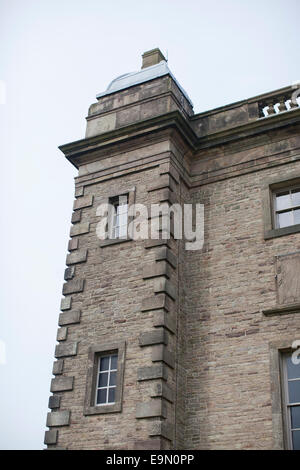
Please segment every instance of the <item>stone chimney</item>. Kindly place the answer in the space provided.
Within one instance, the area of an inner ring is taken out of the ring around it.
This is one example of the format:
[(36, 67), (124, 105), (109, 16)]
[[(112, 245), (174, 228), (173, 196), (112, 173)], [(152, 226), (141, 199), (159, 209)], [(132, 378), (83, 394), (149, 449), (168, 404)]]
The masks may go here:
[(142, 56), (142, 69), (157, 64), (163, 60), (166, 60), (159, 48), (156, 48), (149, 51), (144, 52)]

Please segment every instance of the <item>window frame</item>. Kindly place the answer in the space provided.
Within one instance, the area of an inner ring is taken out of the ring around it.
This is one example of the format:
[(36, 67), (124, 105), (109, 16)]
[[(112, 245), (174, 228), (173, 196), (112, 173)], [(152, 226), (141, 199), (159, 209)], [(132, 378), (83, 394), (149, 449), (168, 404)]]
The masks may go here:
[(284, 392), (285, 388), (283, 369), (283, 355), (285, 354), (294, 352), (292, 345), (295, 339), (294, 335), (281, 340), (269, 343), (270, 365), (270, 379), (271, 397), (272, 417), (273, 439), (273, 443), (272, 450), (287, 450), (291, 449), (288, 432), (288, 418), (286, 409), (285, 394)]
[[(88, 366), (86, 382), (86, 389), (84, 405), (84, 415), (90, 415), (120, 412), (122, 411), (123, 384), (124, 378), (125, 352), (126, 344), (125, 341), (106, 343), (90, 346), (88, 353)], [(118, 353), (117, 366), (115, 401), (114, 403), (96, 404), (96, 392), (97, 386), (99, 361), (101, 357), (113, 354)]]
[(300, 209), (300, 205), (291, 206), (290, 208), (279, 210), (277, 210), (277, 203), (276, 199), (278, 194), (282, 192), (289, 192), (289, 195), (295, 189), (299, 189), (299, 194), (300, 192), (300, 185), (298, 184), (294, 184), (293, 186), (289, 185), (287, 186), (273, 191), (273, 214), (274, 228), (276, 229), (292, 227), (296, 225), (300, 225), (300, 224), (294, 224), (284, 227), (280, 227), (278, 226), (277, 215), (280, 213), (284, 213), (289, 212), (294, 213), (292, 212), (296, 209)]
[(293, 450), (292, 432), (291, 421), (291, 416), (290, 411), (291, 407), (295, 406), (299, 406), (300, 402), (300, 398), (298, 403), (289, 404), (288, 393), (288, 376), (286, 363), (285, 358), (287, 355), (291, 355), (293, 352), (292, 348), (288, 350), (281, 351), (280, 356), (280, 365), (281, 383), (282, 395), (283, 417), (284, 428), (285, 440), (285, 445), (287, 450)]
[[(136, 188), (134, 185), (133, 187), (124, 189), (114, 193), (110, 193), (109, 196), (99, 201), (100, 204), (110, 204), (110, 200), (116, 199), (127, 194), (127, 198), (128, 210), (130, 206), (135, 204), (136, 192)], [(100, 241), (100, 247), (103, 248), (107, 246), (118, 244), (124, 242), (132, 241), (132, 238), (128, 234), (127, 230), (127, 236), (125, 237), (111, 238), (111, 226), (112, 228), (111, 214), (108, 214), (108, 228), (109, 238)], [(127, 215), (127, 227), (128, 227), (133, 218)]]
[(278, 192), (285, 190), (289, 190), (295, 187), (300, 187), (300, 171), (294, 171), (290, 173), (290, 177), (285, 179), (279, 178), (268, 178), (263, 181), (262, 190), (263, 213), (264, 231), (264, 239), (266, 240), (300, 232), (300, 224), (291, 225), (286, 227), (278, 228), (275, 215), (276, 211), (276, 204), (275, 197)]

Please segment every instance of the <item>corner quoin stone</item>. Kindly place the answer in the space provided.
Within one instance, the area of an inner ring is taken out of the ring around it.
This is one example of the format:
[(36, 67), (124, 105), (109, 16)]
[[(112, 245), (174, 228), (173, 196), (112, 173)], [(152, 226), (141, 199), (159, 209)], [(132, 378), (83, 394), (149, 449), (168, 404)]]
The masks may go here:
[(47, 415), (47, 424), (45, 424), (49, 427), (58, 426), (65, 426), (70, 424), (70, 411), (57, 411), (53, 412), (49, 412)]
[(55, 357), (60, 358), (58, 357), (62, 357), (73, 356), (77, 354), (77, 347), (78, 343), (76, 342), (68, 342), (66, 343), (58, 344), (55, 349)]

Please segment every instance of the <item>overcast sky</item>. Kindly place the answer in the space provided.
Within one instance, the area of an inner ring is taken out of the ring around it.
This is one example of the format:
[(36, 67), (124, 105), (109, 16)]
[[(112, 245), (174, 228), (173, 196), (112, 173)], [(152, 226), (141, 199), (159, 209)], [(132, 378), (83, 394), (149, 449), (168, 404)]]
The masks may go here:
[(77, 172), (58, 149), (58, 145), (83, 138), (88, 107), (115, 76), (140, 69), (142, 52), (158, 47), (168, 56), (170, 69), (193, 101), (196, 113), (283, 87), (300, 80), (299, 49), (300, 0), (115, 0), (110, 2), (101, 0), (0, 0), (0, 145), (2, 174), (1, 193), (1, 230), (0, 369), (0, 449), (42, 449), (44, 435), (58, 317), (74, 193), (74, 177)]

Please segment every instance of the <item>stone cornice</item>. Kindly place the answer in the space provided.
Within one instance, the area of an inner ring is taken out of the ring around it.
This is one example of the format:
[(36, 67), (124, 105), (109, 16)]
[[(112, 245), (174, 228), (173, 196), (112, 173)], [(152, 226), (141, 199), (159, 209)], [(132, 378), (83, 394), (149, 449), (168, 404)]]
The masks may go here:
[(77, 168), (82, 164), (89, 160), (89, 155), (97, 149), (108, 147), (140, 137), (150, 134), (154, 134), (160, 131), (172, 128), (177, 130), (186, 143), (190, 148), (192, 152), (221, 145), (263, 133), (268, 132), (292, 125), (300, 123), (300, 108), (253, 120), (236, 127), (219, 131), (209, 135), (197, 137), (190, 124), (190, 120), (185, 119), (179, 111), (176, 111), (153, 118), (149, 119), (99, 135), (83, 139), (66, 144), (59, 147), (69, 161)]

